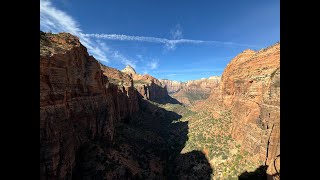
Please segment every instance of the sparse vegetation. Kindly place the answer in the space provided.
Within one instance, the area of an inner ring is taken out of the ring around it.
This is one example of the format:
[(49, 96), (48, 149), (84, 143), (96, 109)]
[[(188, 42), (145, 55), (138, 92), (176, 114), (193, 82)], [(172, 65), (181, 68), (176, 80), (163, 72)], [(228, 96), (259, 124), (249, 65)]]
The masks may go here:
[(276, 73), (280, 68), (279, 66), (277, 69), (272, 72), (270, 77), (273, 78)]
[(146, 85), (149, 83), (147, 81), (139, 80), (133, 80), (133, 84), (136, 85)]
[(189, 91), (185, 93), (186, 97), (188, 98), (190, 102), (193, 102), (199, 100), (207, 99), (209, 97), (209, 93), (200, 92), (194, 91), (195, 92)]

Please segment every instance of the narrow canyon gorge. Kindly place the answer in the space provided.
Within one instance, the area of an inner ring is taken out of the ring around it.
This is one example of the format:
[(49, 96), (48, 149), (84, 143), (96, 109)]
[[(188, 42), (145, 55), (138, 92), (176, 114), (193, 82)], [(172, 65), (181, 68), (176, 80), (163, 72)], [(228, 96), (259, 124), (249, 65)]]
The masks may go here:
[(231, 60), (221, 75), (184, 82), (156, 78), (148, 74), (140, 74), (129, 65), (120, 70), (104, 65), (88, 54), (86, 47), (81, 44), (79, 38), (68, 33), (51, 34), (40, 31), (40, 179), (47, 180), (65, 179), (72, 180), (154, 179), (221, 179), (250, 179), (253, 175), (263, 179), (280, 180), (280, 42), (258, 51), (246, 49)]

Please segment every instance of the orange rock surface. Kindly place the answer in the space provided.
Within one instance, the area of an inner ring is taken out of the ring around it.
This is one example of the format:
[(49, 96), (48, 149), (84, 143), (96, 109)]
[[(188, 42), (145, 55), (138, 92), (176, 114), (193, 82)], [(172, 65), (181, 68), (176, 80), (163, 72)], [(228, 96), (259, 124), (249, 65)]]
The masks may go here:
[(280, 168), (280, 158), (276, 156), (280, 156), (280, 42), (269, 47), (256, 52), (252, 50), (245, 50), (234, 58), (227, 66), (222, 75), (221, 82), (218, 90), (212, 92), (209, 98), (205, 101), (197, 103), (193, 108), (195, 110), (206, 109), (211, 112), (214, 118), (220, 117), (223, 110), (231, 110), (232, 116), (232, 125), (230, 132), (232, 136), (241, 145), (241, 150), (247, 152), (252, 155), (250, 159), (256, 166), (261, 165), (268, 165), (267, 173), (275, 179), (279, 178), (277, 172)]

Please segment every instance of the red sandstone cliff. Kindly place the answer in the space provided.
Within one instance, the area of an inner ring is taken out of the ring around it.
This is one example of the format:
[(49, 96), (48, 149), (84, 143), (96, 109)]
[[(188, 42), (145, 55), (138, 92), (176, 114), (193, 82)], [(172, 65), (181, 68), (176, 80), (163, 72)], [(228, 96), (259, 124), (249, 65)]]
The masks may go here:
[[(92, 160), (98, 159), (100, 161), (105, 153), (112, 156), (93, 144), (79, 152), (82, 147), (93, 141), (98, 141), (107, 146), (113, 145), (117, 130), (115, 126), (120, 122), (128, 122), (134, 113), (140, 111), (139, 102), (140, 95), (146, 99), (163, 102), (168, 96), (164, 83), (149, 75), (138, 75), (130, 66), (122, 72), (99, 64), (93, 57), (88, 55), (85, 47), (80, 44), (78, 38), (66, 33), (54, 34), (40, 33), (40, 146), (40, 179), (71, 179), (78, 164), (79, 157), (90, 159), (83, 164), (81, 168), (86, 176), (95, 179), (98, 171), (102, 171), (107, 166), (98, 164), (91, 165)], [(237, 56), (229, 63), (222, 76), (220, 85), (218, 87), (216, 81), (210, 89), (211, 94), (208, 100), (197, 103), (195, 107), (211, 111), (214, 117), (218, 117), (223, 110), (230, 110), (232, 115), (232, 125), (229, 132), (235, 140), (241, 144), (241, 151), (250, 153), (248, 161), (252, 162), (254, 166), (269, 165), (267, 173), (273, 175), (274, 179), (279, 178), (276, 174), (280, 167), (280, 59), (280, 44), (276, 44), (268, 48), (258, 51), (247, 50)], [(208, 84), (196, 81), (189, 84), (188, 92), (206, 88)], [(128, 164), (127, 153), (123, 156), (113, 156), (120, 159), (123, 164)], [(130, 161), (130, 172), (135, 172), (135, 167), (144, 167)], [(115, 173), (122, 172), (126, 178), (127, 172), (119, 169)], [(95, 153), (89, 152), (92, 148), (96, 148)], [(139, 162), (136, 158), (134, 162)]]
[(132, 78), (128, 75), (116, 69), (109, 67), (105, 66), (101, 64), (101, 68), (103, 72), (104, 75), (107, 76), (110, 83), (109, 90), (110, 88), (113, 92), (114, 102), (115, 102), (116, 108), (119, 112), (117, 113), (120, 115), (120, 119), (127, 121), (125, 122), (129, 121), (133, 114), (134, 113), (139, 111), (139, 106), (138, 93), (136, 89), (134, 87)]
[(149, 100), (160, 103), (169, 103), (167, 102), (174, 103), (178, 103), (175, 99), (171, 98), (168, 94), (168, 92), (164, 85), (157, 79), (147, 74), (143, 75), (137, 74), (136, 71), (130, 66), (128, 65), (121, 71), (132, 77), (134, 86), (143, 98)]
[(79, 39), (67, 33), (52, 34), (40, 32), (40, 179), (71, 179), (77, 160), (77, 155), (81, 146), (92, 140), (98, 140), (103, 142), (107, 146), (113, 143), (116, 123), (122, 120), (127, 120), (131, 114), (139, 110), (139, 106), (137, 100), (137, 94), (131, 83), (117, 86), (109, 82), (107, 77), (108, 73), (102, 71), (99, 63), (93, 57), (88, 55), (86, 48), (80, 44)]
[[(252, 158), (262, 161), (267, 165), (269, 165), (268, 172), (270, 174), (275, 174), (276, 172), (274, 168), (273, 162), (280, 153), (280, 43), (256, 52), (249, 50), (245, 51), (233, 59), (229, 65), (226, 68), (222, 76), (221, 90), (223, 102), (226, 107), (231, 109), (234, 117), (233, 126), (231, 132), (233, 138), (242, 143), (242, 148), (255, 155)], [(277, 165), (280, 165), (280, 161), (276, 161)]]
[(212, 112), (214, 118), (219, 117), (222, 110), (231, 110), (232, 116), (232, 125), (230, 132), (233, 138), (242, 145), (240, 150), (248, 152), (251, 156), (250, 161), (252, 161), (257, 168), (260, 165), (269, 165), (267, 173), (275, 179), (279, 178), (277, 172), (280, 168), (280, 42), (269, 47), (256, 52), (252, 50), (245, 50), (233, 59), (227, 66), (223, 73), (218, 91), (213, 91), (207, 101), (199, 102), (194, 109), (206, 109)]

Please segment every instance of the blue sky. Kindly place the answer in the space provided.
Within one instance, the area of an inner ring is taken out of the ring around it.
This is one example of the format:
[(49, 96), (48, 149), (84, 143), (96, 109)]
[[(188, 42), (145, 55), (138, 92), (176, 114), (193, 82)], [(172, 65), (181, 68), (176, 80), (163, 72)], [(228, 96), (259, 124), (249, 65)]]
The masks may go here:
[(48, 32), (68, 32), (79, 37), (82, 44), (86, 46), (91, 55), (104, 64), (121, 70), (128, 64), (134, 67), (139, 74), (147, 73), (157, 78), (183, 81), (216, 75), (220, 76), (226, 66), (234, 56), (246, 49), (259, 50), (280, 41), (280, 0), (274, 0), (263, 1), (251, 0), (238, 1), (230, 0), (221, 1), (207, 0), (200, 1), (192, 0), (154, 0), (108, 0), (102, 1), (72, 0), (40, 0), (40, 30)]

